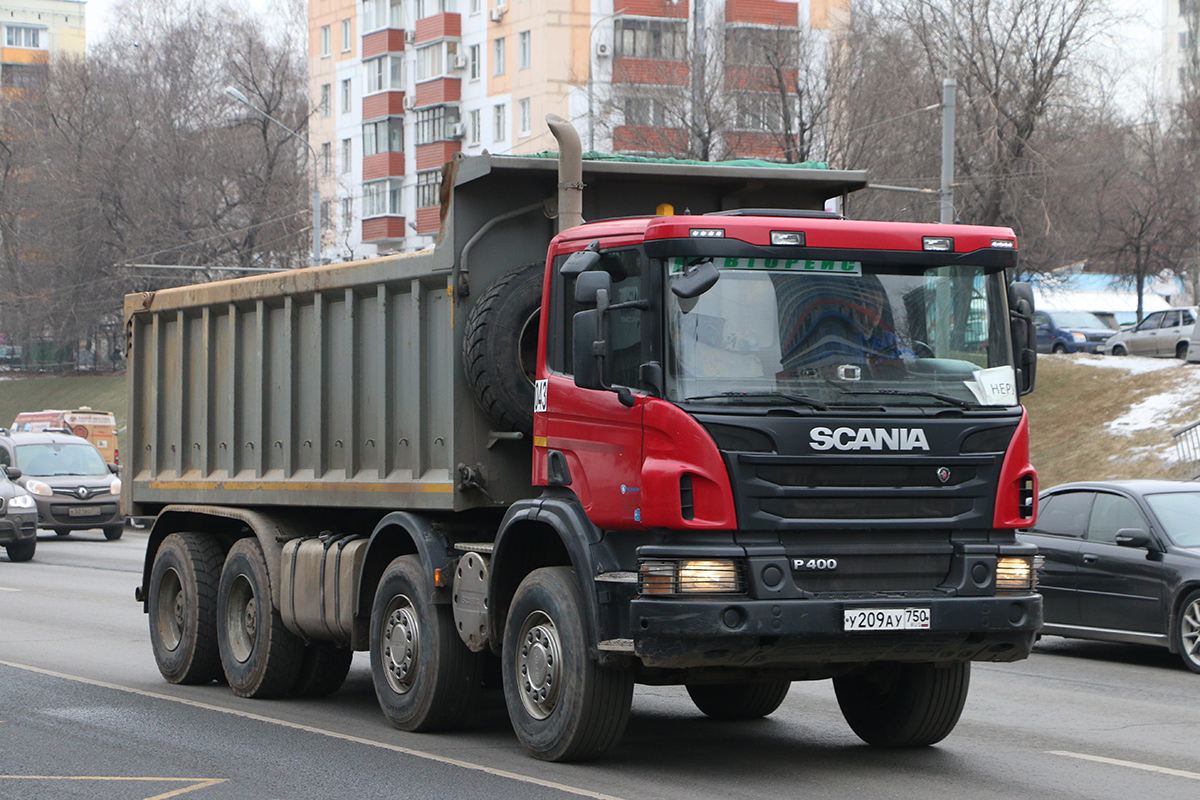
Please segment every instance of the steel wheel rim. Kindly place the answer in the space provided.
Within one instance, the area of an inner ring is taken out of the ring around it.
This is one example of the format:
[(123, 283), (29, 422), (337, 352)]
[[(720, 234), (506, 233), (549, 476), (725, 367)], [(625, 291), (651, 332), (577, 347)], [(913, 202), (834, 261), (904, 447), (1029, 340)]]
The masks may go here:
[(156, 606), (155, 620), (161, 642), (168, 651), (175, 651), (182, 641), (185, 624), (186, 599), (181, 578), (173, 567), (163, 573), (159, 587)]
[(416, 680), (420, 654), (420, 623), (414, 606), (407, 596), (399, 595), (392, 599), (388, 607), (381, 644), (385, 675), (392, 690), (398, 694), (406, 694), (411, 690)]
[(245, 575), (238, 575), (232, 582), (229, 593), (226, 615), (226, 631), (228, 635), (230, 653), (239, 664), (248, 661), (254, 649), (258, 626), (256, 598), (252, 587)]
[(1180, 645), (1182, 654), (1193, 664), (1200, 665), (1200, 597), (1186, 606), (1182, 610), (1180, 622)]
[(528, 616), (522, 626), (515, 666), (521, 699), (525, 710), (535, 719), (544, 720), (554, 711), (560, 695), (562, 662), (561, 657), (562, 648), (560, 636), (552, 619), (542, 611), (535, 611)]

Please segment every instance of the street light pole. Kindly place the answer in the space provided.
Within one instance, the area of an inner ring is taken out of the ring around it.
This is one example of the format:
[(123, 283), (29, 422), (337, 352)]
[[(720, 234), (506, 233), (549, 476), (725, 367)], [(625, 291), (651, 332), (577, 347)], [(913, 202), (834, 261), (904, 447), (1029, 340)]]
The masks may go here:
[(309, 149), (312, 156), (312, 208), (311, 212), (312, 226), (312, 246), (310, 260), (311, 266), (318, 266), (322, 263), (321, 252), (321, 203), (318, 179), (318, 157), (315, 148), (308, 142), (307, 138), (300, 135), (266, 112), (253, 105), (244, 94), (234, 87), (230, 86), (223, 90), (225, 94), (247, 107), (267, 120), (274, 123), (290, 135), (303, 143)]
[(587, 85), (588, 113), (588, 151), (595, 151), (594, 133), (593, 88), (593, 62), (595, 55), (593, 44), (593, 38), (597, 27), (606, 21), (620, 17), (628, 9), (622, 8), (603, 17), (590, 27), (588, 42), (588, 81)]

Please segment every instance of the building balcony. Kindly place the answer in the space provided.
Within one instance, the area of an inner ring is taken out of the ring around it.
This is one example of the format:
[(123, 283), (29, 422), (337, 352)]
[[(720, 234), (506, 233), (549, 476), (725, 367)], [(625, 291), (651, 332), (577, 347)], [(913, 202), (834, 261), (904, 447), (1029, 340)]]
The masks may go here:
[(405, 239), (405, 218), (401, 216), (382, 216), (363, 219), (362, 224), (362, 240), (366, 243), (397, 242)]
[(612, 84), (630, 84), (676, 86), (687, 86), (689, 78), (689, 68), (687, 62), (678, 60), (631, 58), (616, 58), (613, 63)]
[(618, 153), (659, 155), (684, 152), (687, 148), (688, 140), (685, 130), (680, 129), (638, 125), (618, 125), (613, 130), (613, 150)]
[(440, 206), (432, 206), (434, 207), (418, 208), (416, 211), (416, 227), (417, 233), (424, 235), (435, 234), (440, 230), (441, 221), (440, 210)]
[(415, 107), (421, 107), (461, 102), (461, 78), (442, 77), (417, 84), (415, 88)]
[(386, 91), (367, 95), (362, 98), (362, 120), (366, 121), (404, 114), (405, 111), (404, 104), (405, 93), (401, 91)]
[(461, 38), (462, 33), (461, 15), (457, 13), (440, 13), (418, 20), (415, 27), (415, 37), (414, 42), (418, 44), (430, 42), (443, 38)]
[(679, 0), (673, 4), (672, 0), (623, 0), (620, 4), (626, 17), (651, 17), (687, 19), (690, 13), (690, 0)]
[(405, 175), (405, 161), (404, 154), (399, 152), (395, 153), (387, 152), (363, 157), (362, 169), (363, 173), (362, 180), (365, 182), (390, 177), (399, 177)]
[(401, 29), (390, 28), (373, 31), (362, 36), (361, 57), (364, 60), (391, 52), (402, 52), (405, 48), (405, 32)]
[(722, 137), (733, 158), (752, 158), (770, 161), (787, 162), (788, 158), (781, 144), (782, 135), (777, 135), (761, 131), (734, 131), (724, 131)]
[(452, 159), (455, 154), (461, 151), (461, 143), (456, 140), (434, 142), (415, 146), (415, 171), (420, 172), (431, 169), (439, 168), (444, 164)]
[[(782, 70), (782, 75), (777, 74), (773, 68), (766, 66), (751, 66), (727, 65), (725, 69), (724, 89), (734, 92), (768, 92), (777, 93), (781, 90), (780, 83), (782, 79), (784, 90), (790, 90), (797, 85), (797, 69)], [(788, 91), (789, 95), (795, 97), (794, 92)]]
[(724, 9), (726, 23), (743, 23), (766, 26), (797, 27), (799, 18), (799, 7), (797, 3), (774, 0), (726, 0)]

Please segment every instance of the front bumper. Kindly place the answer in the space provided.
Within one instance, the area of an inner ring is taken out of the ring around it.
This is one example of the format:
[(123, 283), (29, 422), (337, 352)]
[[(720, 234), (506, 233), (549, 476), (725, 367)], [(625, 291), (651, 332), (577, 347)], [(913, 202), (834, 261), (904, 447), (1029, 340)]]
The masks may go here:
[(36, 516), (33, 512), (19, 514), (10, 512), (7, 516), (0, 518), (0, 546), (11, 544), (36, 538), (36, 531), (37, 527)]
[[(825, 664), (876, 661), (1016, 661), (1028, 657), (1043, 619), (1042, 597), (1035, 593), (985, 597), (901, 597), (849, 599), (789, 599), (757, 600), (742, 596), (683, 598), (636, 598), (631, 605), (634, 653), (646, 667), (674, 668), (723, 667), (786, 669)], [(930, 629), (882, 632), (844, 632), (843, 612), (847, 609), (891, 608), (930, 608)]]
[[(56, 495), (51, 497), (34, 496), (38, 512), (38, 523), (40, 527), (61, 530), (81, 530), (105, 527), (119, 522), (123, 523), (124, 519), (120, 512), (119, 501), (116, 496), (103, 495), (98, 499), (85, 502), (65, 500), (62, 496)], [(87, 514), (79, 515), (79, 510), (86, 510)], [(72, 509), (76, 510), (73, 515)]]

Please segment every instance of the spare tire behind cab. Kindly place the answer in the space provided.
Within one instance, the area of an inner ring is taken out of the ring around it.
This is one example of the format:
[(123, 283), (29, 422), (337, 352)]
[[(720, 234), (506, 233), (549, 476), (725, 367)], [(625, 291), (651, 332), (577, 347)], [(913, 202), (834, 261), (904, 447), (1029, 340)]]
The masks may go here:
[(522, 266), (503, 274), (493, 282), (474, 305), (465, 323), (463, 346), (464, 369), (478, 405), (504, 430), (519, 431), (530, 437), (533, 427), (534, 387), (544, 265), (535, 263)]

